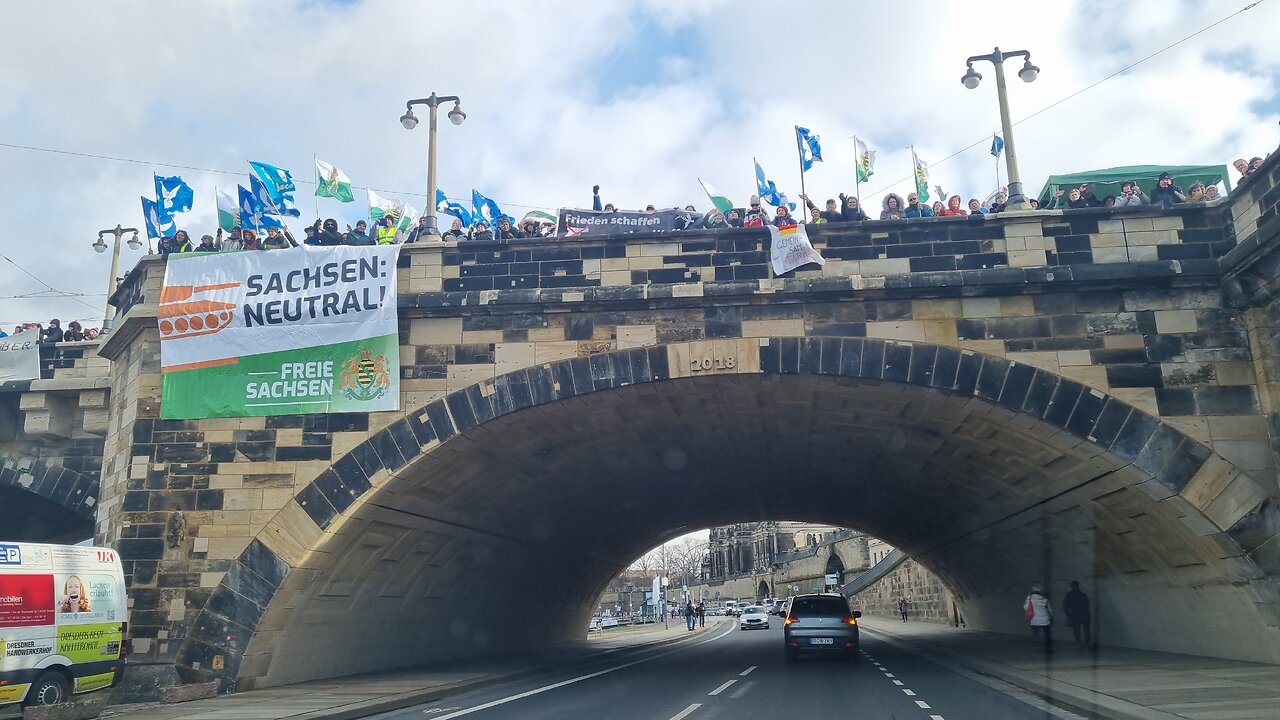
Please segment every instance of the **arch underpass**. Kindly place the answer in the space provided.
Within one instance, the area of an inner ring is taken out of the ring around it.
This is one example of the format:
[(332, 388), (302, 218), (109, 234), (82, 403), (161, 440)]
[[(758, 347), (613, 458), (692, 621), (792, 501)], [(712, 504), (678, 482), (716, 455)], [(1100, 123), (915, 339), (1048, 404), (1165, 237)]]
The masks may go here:
[[(883, 538), (927, 566), (956, 592), (973, 627), (1022, 633), (1021, 601), (1031, 581), (1050, 582), (1058, 598), (1071, 578), (1083, 581), (1095, 595), (1101, 643), (1274, 661), (1280, 637), (1268, 613), (1274, 606), (1275, 582), (1186, 495), (1205, 485), (1250, 481), (1209, 449), (1147, 414), (1051, 373), (997, 358), (920, 343), (837, 340), (814, 345), (820, 356), (788, 365), (786, 355), (808, 347), (777, 338), (760, 344), (761, 371), (671, 379), (667, 359), (685, 356), (686, 344), (611, 353), (516, 371), (449, 396), (386, 428), (304, 489), (250, 545), (212, 596), (179, 654), (178, 666), (187, 676), (219, 676), (244, 689), (476, 654), (512, 651), (581, 638), (600, 590), (638, 554), (691, 528), (784, 517), (848, 526)], [(207, 672), (218, 654), (226, 662), (222, 672)]]

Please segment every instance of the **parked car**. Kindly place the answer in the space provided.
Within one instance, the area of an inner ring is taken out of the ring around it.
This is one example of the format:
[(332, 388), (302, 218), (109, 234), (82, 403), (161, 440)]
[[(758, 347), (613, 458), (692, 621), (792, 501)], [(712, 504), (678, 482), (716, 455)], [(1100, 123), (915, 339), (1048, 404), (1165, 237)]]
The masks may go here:
[(811, 594), (795, 596), (791, 599), (784, 624), (784, 644), (786, 661), (792, 661), (802, 653), (839, 655), (851, 661), (857, 661), (859, 654), (859, 631), (857, 620), (862, 615), (860, 611), (851, 610), (846, 598), (837, 594)]
[(758, 605), (746, 606), (742, 611), (739, 622), (740, 629), (743, 630), (758, 628), (769, 629), (769, 618), (763, 607)]

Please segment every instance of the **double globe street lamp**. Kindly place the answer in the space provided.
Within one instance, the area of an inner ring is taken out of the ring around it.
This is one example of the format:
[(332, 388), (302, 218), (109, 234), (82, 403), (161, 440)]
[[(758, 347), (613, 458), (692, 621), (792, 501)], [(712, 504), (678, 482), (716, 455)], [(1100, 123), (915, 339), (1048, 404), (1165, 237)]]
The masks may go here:
[(140, 248), (142, 243), (138, 236), (139, 229), (133, 228), (123, 228), (119, 224), (113, 229), (99, 230), (97, 239), (92, 245), (93, 249), (100, 254), (106, 251), (108, 246), (103, 239), (105, 235), (113, 235), (114, 239), (112, 259), (104, 320), (101, 333), (105, 334), (109, 332), (113, 323), (115, 313), (111, 301), (111, 295), (115, 293), (121, 247), (121, 239), (127, 233), (133, 233), (127, 243), (131, 249), (136, 250)]
[(406, 130), (413, 130), (419, 121), (413, 112), (413, 105), (425, 105), (430, 108), (429, 123), (428, 177), (426, 216), (427, 220), (426, 237), (435, 240), (440, 240), (436, 215), (436, 161), (437, 109), (440, 103), (452, 101), (454, 105), (447, 115), (450, 121), (455, 125), (461, 125), (467, 116), (460, 106), (460, 99), (456, 96), (437, 96), (434, 92), (427, 98), (406, 101), (406, 111), (399, 120)]
[(997, 46), (991, 54), (974, 56), (967, 58), (967, 70), (961, 80), (965, 87), (971, 89), (977, 88), (983, 76), (973, 69), (973, 62), (983, 60), (990, 61), (995, 67), (1000, 116), (1004, 142), (1009, 182), (1006, 210), (1031, 210), (1030, 206), (1024, 194), (1017, 163), (1015, 147), (1009, 111), (1003, 63), (1007, 58), (1024, 57), (1024, 63), (1018, 74), (1023, 81), (1029, 83), (1034, 81), (1038, 76), (1040, 69), (1031, 63), (1029, 51), (1022, 50), (1003, 53)]

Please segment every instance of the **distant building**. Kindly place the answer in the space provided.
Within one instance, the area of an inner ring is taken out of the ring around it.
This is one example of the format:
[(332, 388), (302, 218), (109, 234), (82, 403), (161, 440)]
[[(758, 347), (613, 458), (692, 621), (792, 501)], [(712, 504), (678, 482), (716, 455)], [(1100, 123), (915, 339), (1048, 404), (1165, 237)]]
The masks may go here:
[(868, 552), (870, 565), (874, 565), (882, 560), (896, 548), (881, 539), (868, 537)]
[(828, 525), (789, 521), (767, 521), (715, 527), (709, 531), (708, 550), (702, 566), (702, 580), (716, 580), (767, 570), (791, 552), (817, 546), (824, 542), (853, 535), (848, 529)]

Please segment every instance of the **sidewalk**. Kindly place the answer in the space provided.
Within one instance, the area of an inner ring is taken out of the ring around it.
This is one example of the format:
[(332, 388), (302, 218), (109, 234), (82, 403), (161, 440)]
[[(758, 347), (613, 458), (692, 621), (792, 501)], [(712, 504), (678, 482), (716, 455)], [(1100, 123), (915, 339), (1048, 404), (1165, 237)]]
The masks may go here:
[(154, 703), (110, 706), (103, 714), (103, 718), (125, 717), (134, 720), (348, 720), (404, 708), (473, 690), (516, 680), (550, 670), (599, 661), (617, 654), (676, 642), (720, 627), (713, 622), (690, 633), (682, 617), (665, 629), (660, 624), (593, 632), (589, 639), (552, 648), (535, 655), (497, 656), (413, 669), (308, 682), (220, 696), (216, 698), (166, 705)]
[(1068, 632), (1064, 642), (1060, 629), (1055, 628), (1055, 652), (1050, 656), (1032, 649), (1029, 638), (955, 628), (949, 625), (918, 622), (900, 623), (888, 618), (868, 617), (860, 621), (864, 631), (903, 647), (1014, 685), (1073, 708), (1105, 717), (1141, 720), (1228, 720), (1274, 720), (1280, 716), (1280, 666), (1117, 648), (1102, 648), (1095, 656), (1076, 650)]

